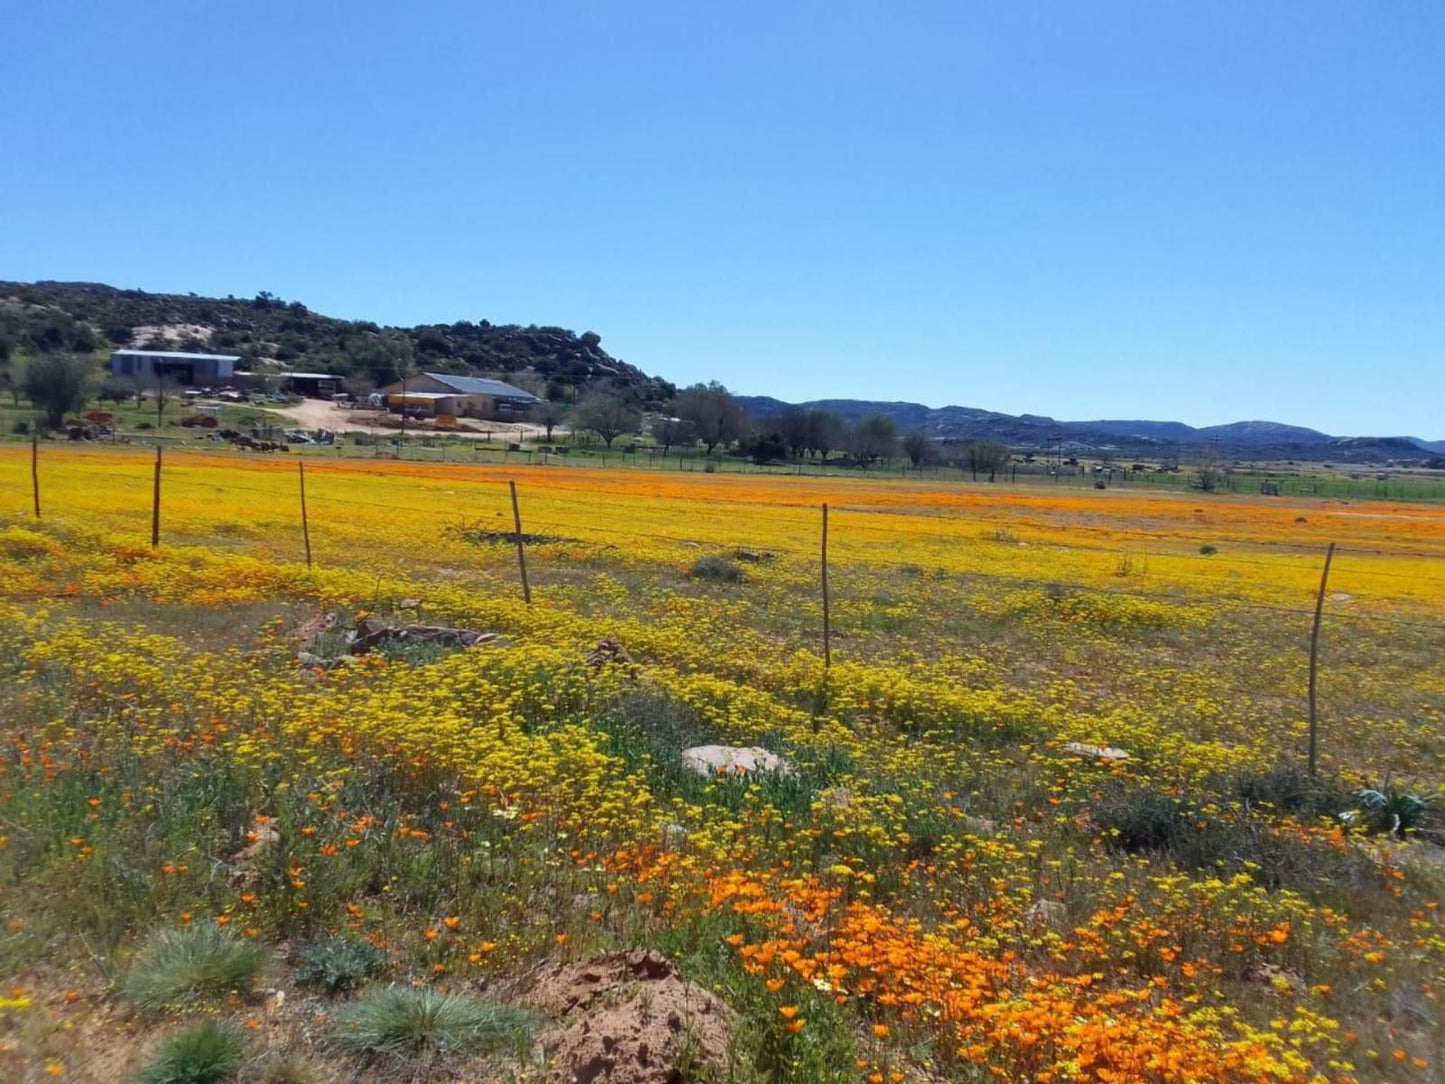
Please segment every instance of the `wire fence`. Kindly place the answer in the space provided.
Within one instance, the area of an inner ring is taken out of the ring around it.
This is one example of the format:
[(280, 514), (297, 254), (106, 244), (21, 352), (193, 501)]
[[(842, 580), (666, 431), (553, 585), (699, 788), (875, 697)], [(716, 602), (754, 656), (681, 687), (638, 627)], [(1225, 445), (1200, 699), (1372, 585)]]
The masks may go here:
[[(433, 431), (405, 432), (383, 427), (361, 432), (344, 413), (334, 423), (339, 433), (330, 444), (305, 446), (307, 456), (426, 463), (520, 466), (565, 464), (582, 468), (632, 469), (666, 473), (715, 473), (830, 478), (879, 478), (932, 482), (989, 481), (995, 484), (1057, 489), (1120, 488), (1128, 490), (1156, 489), (1178, 493), (1199, 489), (1199, 477), (1190, 467), (1143, 464), (1116, 457), (1084, 462), (1042, 452), (994, 471), (976, 471), (952, 461), (916, 464), (897, 456), (865, 465), (836, 457), (806, 455), (790, 460), (756, 462), (747, 456), (666, 448), (620, 440), (609, 446), (589, 432), (561, 433), (542, 443), (526, 443), (504, 425), (469, 436)], [(1398, 469), (1383, 471), (1322, 463), (1321, 470), (1291, 464), (1271, 468), (1223, 467), (1211, 483), (1221, 494), (1242, 495), (1267, 493), (1283, 497), (1312, 497), (1352, 500), (1404, 500), (1445, 504), (1445, 475)], [(207, 430), (190, 430), (185, 436), (157, 433), (125, 438), (133, 447), (161, 443), (169, 450), (204, 451)], [(285, 447), (284, 427), (277, 425), (271, 435)]]
[[(354, 491), (356, 465), (328, 470), (325, 461), (290, 462), (200, 458), (208, 471), (172, 470), (129, 457), (109, 458), (97, 476), (47, 497), (44, 465), (35, 449), (28, 496), (35, 512), (57, 501), (51, 512), (133, 523), (138, 542), (262, 543), (272, 557), (354, 567), (378, 527), (408, 540), (418, 563), (443, 533), (512, 543), (517, 533), (508, 482), (490, 478), (431, 478), (391, 472), (407, 468), (379, 464), (363, 497)], [(1046, 530), (1027, 540), (1014, 537), (1003, 517), (979, 518), (933, 509), (851, 507), (845, 501), (832, 505), (833, 559), (837, 568), (908, 569), (930, 561), (1003, 588), (1045, 584), (1053, 591), (1110, 593), (1180, 606), (1206, 602), (1197, 585), (1213, 585), (1214, 599), (1235, 609), (1300, 618), (1310, 617), (1324, 549), (1321, 543), (1107, 525), (1071, 527), (1067, 539)], [(707, 493), (662, 496), (634, 491), (628, 484), (585, 486), (539, 477), (521, 484), (518, 505), (525, 548), (545, 581), (552, 560), (548, 545), (579, 543), (749, 552), (801, 562), (818, 562), (822, 510), (813, 502), (736, 499), (716, 503)], [(1445, 606), (1445, 544), (1386, 535), (1382, 544), (1339, 544), (1331, 575), (1330, 621), (1439, 631)], [(643, 510), (657, 511), (660, 501), (667, 512), (663, 527), (639, 526)], [(766, 538), (756, 533), (759, 515), (767, 520)]]
[[(1294, 696), (1293, 665), (1309, 660), (1309, 748), (1316, 748), (1315, 676), (1323, 637), (1332, 693), (1325, 715), (1359, 717), (1353, 690), (1380, 686), (1374, 668), (1383, 660), (1399, 690), (1435, 712), (1431, 677), (1415, 683), (1400, 669), (1445, 656), (1445, 516), (1427, 516), (1431, 530), (1377, 529), (1368, 518), (1345, 530), (1345, 543), (1266, 538), (1105, 522), (1040, 523), (1036, 514), (985, 514), (969, 507), (894, 506), (867, 500), (846, 486), (842, 503), (813, 503), (816, 489), (776, 487), (754, 499), (739, 482), (645, 486), (599, 473), (595, 485), (576, 484), (575, 475), (380, 463), (360, 471), (355, 463), (203, 456), (91, 456), (49, 472), (36, 447), (28, 470), (5, 490), (10, 522), (47, 519), (94, 528), (122, 553), (169, 545), (228, 549), (274, 562), (377, 575), (392, 571), (413, 582), (471, 571), (490, 589), (514, 575), (519, 599), (555, 605), (577, 586), (579, 563), (603, 574), (617, 571), (613, 557), (669, 591), (706, 556), (774, 566), (779, 573), (760, 580), (774, 638), (821, 651), (825, 684), (844, 638), (843, 657), (865, 651), (866, 636), (899, 598), (931, 612), (931, 651), (943, 657), (968, 645), (970, 616), (1044, 614), (1071, 621), (1068, 598), (1109, 621), (1111, 608), (1147, 602), (1169, 630), (1231, 669), (1241, 691), (1264, 673), (1239, 645), (1270, 645), (1272, 696)], [(1157, 679), (1178, 673), (1167, 652), (1156, 673), (1151, 662), (1132, 661)], [(1059, 624), (1057, 647), (1079, 643)], [(604, 580), (583, 578), (586, 589), (612, 590)], [(906, 636), (900, 647), (909, 658), (918, 654)]]

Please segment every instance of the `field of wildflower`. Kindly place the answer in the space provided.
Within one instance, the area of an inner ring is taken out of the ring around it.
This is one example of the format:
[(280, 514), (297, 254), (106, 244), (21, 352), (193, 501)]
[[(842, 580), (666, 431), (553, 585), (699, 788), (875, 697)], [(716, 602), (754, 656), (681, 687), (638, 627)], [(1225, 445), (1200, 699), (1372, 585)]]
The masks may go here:
[[(155, 548), (150, 452), (42, 447), (36, 518), (28, 448), (0, 452), (0, 1080), (516, 1080), (1277, 1082), (1445, 1080), (1445, 796), (1445, 508), (1403, 503), (903, 481), (340, 460), (307, 461), (305, 533), (294, 459), (167, 453)], [(680, 1041), (656, 1075), (583, 1075), (544, 1015), (518, 1016), (519, 1043), (367, 1041), (379, 993), (434, 991), (448, 1007), (525, 1005), (528, 976), (630, 949), (651, 949), (728, 1007), (726, 1051)], [(346, 656), (346, 630), (411, 622), (497, 634), (474, 647), (404, 641)], [(1309, 639), (1326, 545), (1336, 543), (1319, 636), (1319, 773), (1305, 773)], [(786, 759), (788, 771), (693, 773), (680, 753), (707, 744), (761, 747)], [(826, 660), (819, 543), (827, 504), (830, 643)], [(520, 584), (509, 481), (516, 481), (531, 601)], [(181, 1072), (209, 1034), (219, 1076)]]

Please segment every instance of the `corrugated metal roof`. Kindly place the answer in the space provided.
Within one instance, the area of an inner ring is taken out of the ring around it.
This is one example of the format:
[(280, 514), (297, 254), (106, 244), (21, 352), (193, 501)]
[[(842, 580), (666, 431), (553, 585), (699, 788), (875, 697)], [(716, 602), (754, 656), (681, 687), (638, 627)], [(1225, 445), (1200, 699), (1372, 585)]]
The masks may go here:
[(521, 398), (529, 401), (536, 400), (536, 396), (524, 390), (501, 381), (425, 371), (423, 375), (447, 386), (462, 394), (488, 395), (497, 398)]
[(226, 360), (234, 362), (239, 361), (241, 356), (183, 352), (138, 350), (125, 349), (112, 351), (112, 356), (161, 358), (173, 360)]

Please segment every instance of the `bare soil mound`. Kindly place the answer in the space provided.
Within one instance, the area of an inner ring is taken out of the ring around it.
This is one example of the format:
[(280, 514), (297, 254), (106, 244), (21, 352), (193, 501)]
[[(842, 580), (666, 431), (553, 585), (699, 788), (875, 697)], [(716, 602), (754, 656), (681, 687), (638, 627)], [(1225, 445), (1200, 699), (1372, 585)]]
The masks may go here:
[(554, 1067), (548, 1079), (561, 1084), (669, 1084), (684, 1080), (683, 1069), (724, 1064), (734, 1013), (712, 993), (682, 980), (672, 963), (649, 950), (603, 955), (582, 963), (556, 965), (542, 972), (525, 999), (551, 1015), (555, 1024), (542, 1040)]

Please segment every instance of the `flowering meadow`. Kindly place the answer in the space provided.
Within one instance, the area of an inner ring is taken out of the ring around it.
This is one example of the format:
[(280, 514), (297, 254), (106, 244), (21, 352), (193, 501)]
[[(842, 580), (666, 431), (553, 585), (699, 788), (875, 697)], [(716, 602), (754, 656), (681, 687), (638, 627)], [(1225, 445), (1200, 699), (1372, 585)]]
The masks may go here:
[[(1268, 1082), (1445, 1080), (1445, 798), (1445, 509), (1427, 505), (973, 484), (339, 460), (307, 461), (305, 537), (293, 459), (172, 453), (163, 464), (159, 547), (151, 548), (153, 458), (133, 450), (42, 448), (38, 518), (33, 515), (29, 449), (0, 450), (0, 1079), (118, 1081), (144, 1069), (165, 1037), (200, 1019), (236, 1027), (246, 1050), (241, 1078), (259, 1080), (573, 1080), (541, 1024), (528, 1048), (409, 1064), (348, 1048), (338, 1029), (354, 999), (387, 985), (516, 1001), (539, 967), (652, 948), (733, 1014), (726, 1056), (677, 1060), (666, 1079), (728, 1081)], [(176, 998), (135, 993), (167, 937), (202, 930), (231, 947), (260, 947), (250, 971), (216, 983), (191, 974)], [(344, 632), (365, 621), (456, 627), (499, 635), (472, 648), (405, 643), (345, 659)], [(697, 775), (680, 762), (683, 748), (757, 745), (787, 759), (788, 771)], [(314, 993), (301, 966), (316, 945), (364, 946), (371, 969), (349, 988)], [(1305, 773), (1309, 639), (1326, 544), (1336, 543), (1318, 645), (1319, 773)], [(830, 658), (825, 666), (819, 535), (829, 505)], [(516, 480), (532, 600), (523, 601), (507, 481)]]

